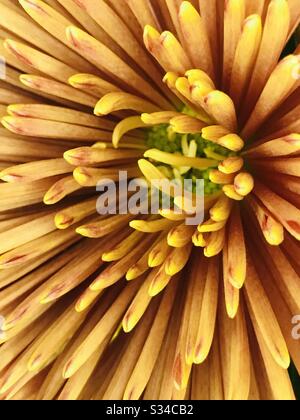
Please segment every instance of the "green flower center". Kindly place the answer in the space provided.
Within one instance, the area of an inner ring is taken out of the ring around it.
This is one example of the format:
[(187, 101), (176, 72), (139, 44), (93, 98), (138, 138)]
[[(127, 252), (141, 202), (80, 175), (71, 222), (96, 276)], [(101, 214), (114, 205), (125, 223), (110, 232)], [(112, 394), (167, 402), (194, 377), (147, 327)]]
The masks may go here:
[[(157, 149), (164, 152), (185, 156), (215, 159), (221, 161), (236, 154), (221, 146), (206, 140), (200, 134), (179, 134), (174, 132), (171, 126), (167, 124), (154, 126), (147, 130), (146, 142), (149, 149)], [(205, 195), (211, 195), (221, 190), (222, 186), (214, 183), (210, 181), (209, 176), (211, 170), (216, 169), (217, 165), (213, 167), (203, 170), (185, 167), (175, 167), (170, 165), (154, 163), (169, 179), (179, 179), (183, 182), (186, 179), (192, 179), (193, 191), (196, 187), (196, 179), (204, 179), (204, 189)], [(184, 109), (184, 113), (191, 115), (189, 110)]]

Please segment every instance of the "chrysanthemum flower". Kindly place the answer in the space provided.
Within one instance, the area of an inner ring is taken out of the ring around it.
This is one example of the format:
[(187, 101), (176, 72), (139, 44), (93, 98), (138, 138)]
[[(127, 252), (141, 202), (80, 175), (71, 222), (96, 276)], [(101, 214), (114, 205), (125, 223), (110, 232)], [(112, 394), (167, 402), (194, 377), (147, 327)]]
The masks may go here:
[[(295, 399), (288, 371), (291, 359), (300, 373), (300, 341), (292, 337), (292, 318), (300, 312), (300, 187), (300, 101), (299, 46), (294, 53), (281, 59), (283, 49), (300, 22), (299, 0), (55, 0), (0, 0), (0, 53), (7, 62), (6, 78), (0, 82), (0, 113), (2, 121), (0, 148), (0, 313), (5, 317), (0, 352), (0, 395), (5, 399)], [(205, 179), (205, 221), (196, 227), (184, 224), (191, 205), (179, 196), (172, 197), (183, 213), (162, 209), (157, 216), (122, 214), (99, 216), (96, 211), (96, 184), (103, 179), (118, 179), (119, 171), (127, 171), (130, 179), (143, 175), (147, 179)]]

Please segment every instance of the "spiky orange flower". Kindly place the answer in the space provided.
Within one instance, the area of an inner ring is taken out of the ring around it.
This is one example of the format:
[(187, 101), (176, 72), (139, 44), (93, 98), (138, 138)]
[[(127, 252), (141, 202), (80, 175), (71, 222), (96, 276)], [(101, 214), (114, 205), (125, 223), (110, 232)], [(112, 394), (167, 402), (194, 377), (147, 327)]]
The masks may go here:
[[(300, 187), (300, 73), (299, 46), (293, 54), (281, 59), (282, 50), (300, 22), (299, 0), (96, 0), (18, 0), (0, 0), (0, 52), (7, 64), (5, 79), (0, 82), (0, 114), (2, 121), (0, 153), (0, 311), (5, 319), (0, 350), (0, 395), (5, 399), (295, 399), (288, 373), (291, 358), (300, 373), (300, 342), (292, 335), (293, 317), (300, 313)], [(119, 172), (126, 170), (131, 179), (142, 175), (147, 179), (205, 179), (205, 221), (198, 226), (185, 225), (185, 218), (191, 211), (191, 204), (177, 195), (171, 198), (182, 214), (162, 208), (157, 216), (122, 214), (103, 216), (97, 215), (95, 186), (104, 179), (118, 180)]]

